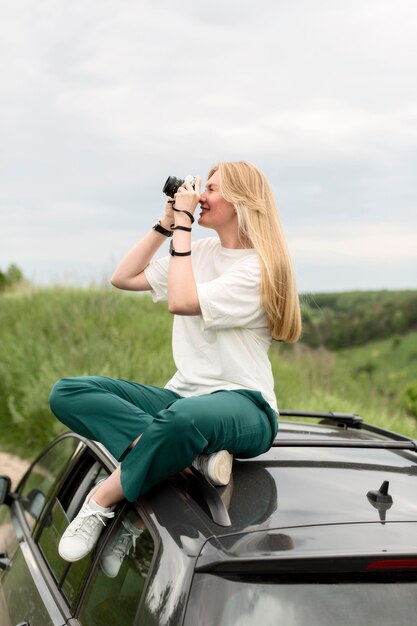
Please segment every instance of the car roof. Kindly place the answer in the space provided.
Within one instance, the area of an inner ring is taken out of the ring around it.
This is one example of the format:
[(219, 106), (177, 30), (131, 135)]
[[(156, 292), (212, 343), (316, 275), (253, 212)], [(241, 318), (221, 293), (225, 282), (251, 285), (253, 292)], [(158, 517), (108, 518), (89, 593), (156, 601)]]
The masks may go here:
[[(171, 527), (180, 527), (191, 520), (196, 542), (195, 549), (208, 540), (222, 546), (227, 551), (239, 536), (240, 553), (246, 555), (248, 548), (241, 536), (252, 532), (252, 540), (267, 552), (268, 541), (282, 540), (283, 533), (289, 536), (293, 545), (322, 544), (325, 531), (327, 548), (336, 554), (338, 548), (352, 553), (364, 551), (366, 545), (377, 552), (386, 544), (394, 554), (415, 540), (417, 515), (417, 448), (415, 440), (356, 421), (357, 416), (352, 420), (353, 428), (347, 427), (343, 420), (327, 417), (320, 423), (281, 422), (279, 432), (273, 447), (264, 454), (252, 459), (235, 459), (231, 483), (225, 488), (212, 487), (193, 470), (189, 469), (154, 489), (146, 495), (157, 519), (160, 513), (165, 521), (169, 514)], [(388, 502), (380, 502), (379, 490), (384, 484)]]
[[(158, 529), (159, 533), (172, 541), (183, 550), (185, 545), (188, 556), (202, 554), (207, 561), (218, 559), (218, 548), (223, 552), (223, 557), (248, 559), (248, 550), (254, 549), (266, 559), (273, 558), (275, 542), (289, 541), (292, 547), (287, 554), (298, 558), (300, 550), (320, 546), (319, 554), (380, 554), (403, 554), (415, 543), (417, 515), (417, 442), (405, 436), (364, 422), (356, 414), (324, 413), (308, 413), (301, 411), (281, 411), (280, 429), (273, 445), (266, 453), (251, 459), (235, 458), (230, 484), (225, 487), (214, 487), (194, 469), (190, 468), (160, 483), (139, 499), (138, 505)], [(102, 453), (116, 463), (106, 450), (99, 444)], [(252, 543), (243, 538), (250, 535)], [(292, 421), (282, 421), (287, 416)], [(413, 551), (417, 556), (417, 544)]]

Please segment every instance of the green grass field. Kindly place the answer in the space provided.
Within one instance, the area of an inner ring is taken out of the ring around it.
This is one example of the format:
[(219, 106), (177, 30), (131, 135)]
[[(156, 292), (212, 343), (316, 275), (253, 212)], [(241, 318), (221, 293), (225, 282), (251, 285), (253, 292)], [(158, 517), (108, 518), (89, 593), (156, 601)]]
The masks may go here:
[(282, 408), (300, 408), (313, 411), (336, 411), (357, 413), (367, 421), (417, 437), (417, 420), (406, 412), (404, 402), (404, 394), (408, 386), (417, 380), (417, 332), (413, 332), (400, 337), (372, 342), (360, 347), (331, 351), (324, 348), (313, 349), (300, 343), (294, 346), (273, 345), (271, 355), (277, 395)]
[[(164, 385), (175, 370), (171, 354), (171, 331), (172, 319), (164, 303), (154, 305), (149, 295), (127, 294), (110, 288), (84, 289), (54, 287), (6, 293), (0, 295), (0, 448), (31, 456), (63, 428), (51, 414), (48, 405), (48, 396), (53, 383), (61, 377), (96, 374), (140, 381), (146, 384)], [(354, 347), (331, 351), (324, 348), (312, 348), (302, 343), (292, 346), (274, 343), (270, 353), (276, 384), (276, 393), (280, 407), (358, 413), (366, 420), (417, 437), (416, 420), (406, 413), (403, 397), (407, 385), (417, 381), (417, 331)]]

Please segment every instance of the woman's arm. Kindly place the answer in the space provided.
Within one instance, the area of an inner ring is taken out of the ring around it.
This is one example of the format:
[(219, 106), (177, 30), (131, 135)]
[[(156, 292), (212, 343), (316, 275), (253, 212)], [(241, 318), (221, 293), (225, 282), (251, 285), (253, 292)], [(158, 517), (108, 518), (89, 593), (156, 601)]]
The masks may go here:
[[(111, 279), (112, 284), (121, 289), (135, 291), (144, 291), (151, 290), (151, 286), (146, 278), (144, 271), (149, 264), (155, 254), (166, 239), (166, 236), (156, 231), (152, 230), (128, 252), (117, 267)], [(168, 272), (168, 308), (171, 313), (182, 315), (199, 315), (201, 311), (199, 303), (196, 284), (192, 268), (191, 256), (178, 256), (174, 255), (170, 257)], [(175, 206), (177, 210), (173, 211), (171, 202), (167, 201), (165, 215), (160, 221), (161, 226), (167, 230), (171, 230), (171, 225), (189, 228), (191, 224), (191, 220), (183, 210), (193, 214), (200, 199), (201, 178), (197, 178), (194, 190), (189, 183), (185, 183), (178, 191), (175, 198)], [(187, 252), (191, 250), (191, 232), (180, 230), (173, 230), (172, 247), (177, 252)]]
[[(125, 256), (119, 264), (114, 273), (111, 279), (111, 283), (116, 287), (120, 289), (135, 291), (146, 291), (152, 289), (144, 274), (144, 270), (160, 247), (166, 240), (166, 236), (152, 229), (148, 234), (133, 247)], [(167, 202), (165, 215), (160, 221), (161, 226), (165, 229), (170, 231), (174, 220), (171, 204)]]
[[(172, 255), (169, 262), (168, 275), (168, 308), (171, 313), (181, 315), (197, 315), (201, 313), (196, 284), (192, 268), (191, 256), (182, 256)], [(175, 227), (181, 227), (190, 228), (192, 225), (190, 217), (182, 210), (193, 214), (200, 199), (201, 178), (197, 177), (194, 190), (188, 182), (180, 187), (175, 197), (175, 210), (174, 215)], [(178, 229), (173, 232), (172, 247), (175, 252), (180, 253), (189, 252), (191, 248), (191, 232)]]

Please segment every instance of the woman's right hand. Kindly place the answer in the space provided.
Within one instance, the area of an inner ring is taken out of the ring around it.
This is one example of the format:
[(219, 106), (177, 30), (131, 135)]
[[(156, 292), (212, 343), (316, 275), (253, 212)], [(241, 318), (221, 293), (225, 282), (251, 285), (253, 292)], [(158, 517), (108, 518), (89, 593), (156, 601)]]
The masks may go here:
[(160, 221), (162, 226), (167, 229), (169, 229), (172, 227), (170, 226), (174, 224), (174, 212), (172, 207), (173, 205), (174, 199), (167, 196), (165, 208), (165, 213), (163, 217)]

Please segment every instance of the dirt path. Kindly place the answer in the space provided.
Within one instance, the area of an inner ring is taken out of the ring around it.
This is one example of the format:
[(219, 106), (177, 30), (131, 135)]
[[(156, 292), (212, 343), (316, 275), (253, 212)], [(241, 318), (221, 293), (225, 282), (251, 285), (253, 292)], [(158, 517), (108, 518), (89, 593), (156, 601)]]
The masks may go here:
[(3, 452), (0, 452), (0, 475), (8, 475), (12, 480), (12, 485), (14, 489), (18, 482), (25, 472), (30, 465), (28, 461), (22, 459), (18, 456)]
[[(8, 475), (12, 480), (12, 488), (14, 489), (29, 466), (29, 462), (15, 455), (4, 452), (0, 452), (0, 475)], [(10, 518), (9, 521), (4, 520), (0, 528), (0, 551), (7, 550), (9, 545), (12, 545), (15, 535)], [(3, 624), (2, 617), (0, 614), (0, 623)]]

